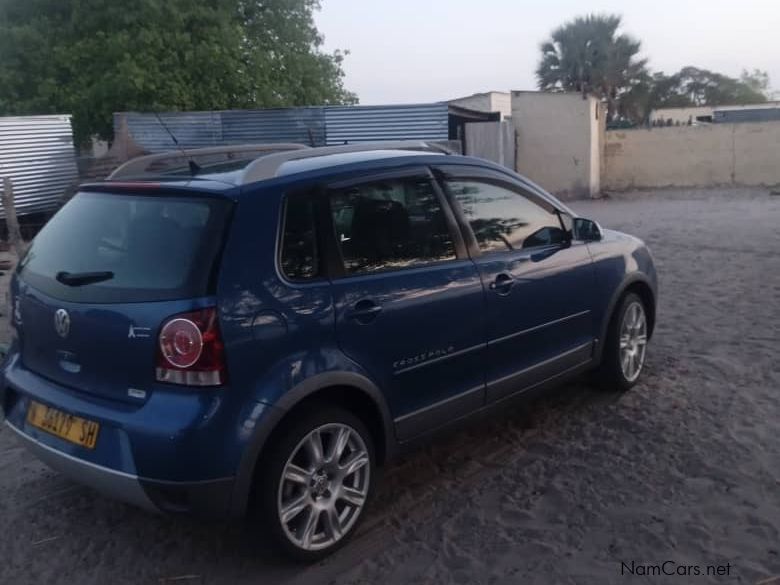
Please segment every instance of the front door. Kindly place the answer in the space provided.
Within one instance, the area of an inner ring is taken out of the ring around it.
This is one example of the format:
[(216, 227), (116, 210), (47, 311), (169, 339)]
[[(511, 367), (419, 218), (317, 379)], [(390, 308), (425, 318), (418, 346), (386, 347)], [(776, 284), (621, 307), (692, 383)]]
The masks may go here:
[(367, 372), (385, 392), (395, 420), (398, 439), (405, 440), (432, 429), (482, 406), (484, 402), (484, 295), (479, 273), (467, 254), (452, 214), (426, 168), (403, 175), (386, 175), (327, 190), (339, 265), (331, 279), (336, 311), (337, 336), (341, 349)]
[(594, 339), (593, 302), (595, 278), (590, 256), (586, 244), (569, 241), (559, 215), (547, 200), (498, 174), (471, 177), (462, 169), (458, 175), (449, 174), (443, 183), (462, 220), (471, 229), (472, 253), (485, 287), (488, 354), (487, 379), (487, 402), (495, 401), (515, 392), (532, 387), (582, 365), (591, 359)]

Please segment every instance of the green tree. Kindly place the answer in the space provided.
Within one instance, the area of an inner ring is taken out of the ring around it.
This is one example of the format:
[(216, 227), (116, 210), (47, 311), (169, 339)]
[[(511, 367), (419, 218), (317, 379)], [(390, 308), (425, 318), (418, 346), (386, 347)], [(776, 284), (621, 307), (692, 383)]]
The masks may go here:
[(72, 112), (75, 136), (80, 145), (94, 135), (108, 140), (113, 136), (112, 114), (117, 111), (176, 111), (356, 103), (357, 97), (343, 87), (343, 52), (322, 52), (322, 38), (314, 25), (313, 12), (319, 8), (318, 0), (131, 0), (0, 0), (0, 116)]
[(751, 74), (744, 70), (739, 80), (734, 78), (704, 69), (689, 66), (672, 75), (665, 75), (662, 71), (643, 78), (639, 83), (623, 96), (620, 106), (620, 116), (639, 124), (646, 124), (652, 110), (662, 108), (671, 108), (703, 106), (742, 105), (766, 102), (770, 83), (768, 74), (755, 69)]
[(669, 78), (663, 92), (659, 93), (657, 107), (666, 107), (669, 102), (676, 104), (681, 100), (687, 99), (691, 105), (699, 106), (732, 105), (737, 105), (766, 102), (767, 97), (760, 91), (755, 89), (749, 84), (731, 77), (704, 69), (688, 66)]
[(744, 69), (741, 73), (739, 81), (754, 91), (763, 95), (769, 100), (771, 92), (769, 74), (765, 71), (754, 69), (751, 71)]
[(642, 81), (647, 74), (645, 60), (638, 57), (642, 43), (627, 35), (619, 33), (621, 18), (615, 15), (588, 15), (569, 22), (553, 31), (550, 38), (541, 45), (542, 57), (536, 71), (539, 88), (546, 91), (574, 91), (597, 96), (607, 103), (609, 121), (616, 115), (621, 97)]
[(661, 107), (689, 107), (694, 105), (690, 97), (677, 91), (678, 79), (674, 76), (667, 76), (661, 72), (646, 74), (627, 92), (622, 97), (619, 109), (619, 117), (623, 120), (639, 125), (647, 123), (652, 110)]

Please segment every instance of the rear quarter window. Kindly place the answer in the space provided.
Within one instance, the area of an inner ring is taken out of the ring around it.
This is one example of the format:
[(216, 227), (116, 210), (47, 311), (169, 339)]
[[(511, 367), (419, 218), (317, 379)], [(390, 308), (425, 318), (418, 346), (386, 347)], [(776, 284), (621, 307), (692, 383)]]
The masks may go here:
[[(35, 239), (20, 268), (20, 277), (32, 286), (53, 297), (74, 302), (131, 302), (168, 300), (205, 296), (214, 292), (214, 277), (231, 206), (229, 201), (217, 198), (97, 193), (78, 193), (44, 227)], [(105, 281), (70, 287), (56, 279), (59, 273), (81, 274), (92, 272), (110, 272), (114, 275)]]
[(291, 280), (296, 281), (310, 280), (318, 277), (320, 260), (318, 252), (315, 211), (315, 203), (313, 197), (305, 194), (289, 196), (286, 200), (282, 233), (282, 241), (280, 262), (283, 274)]

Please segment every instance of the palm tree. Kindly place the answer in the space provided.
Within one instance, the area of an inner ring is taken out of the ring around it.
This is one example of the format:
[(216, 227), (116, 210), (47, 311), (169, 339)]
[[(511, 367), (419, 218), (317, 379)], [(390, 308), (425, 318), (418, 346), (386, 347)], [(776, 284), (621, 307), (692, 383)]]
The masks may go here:
[(640, 42), (625, 34), (618, 34), (622, 17), (614, 15), (588, 15), (569, 22), (553, 31), (551, 38), (541, 45), (542, 58), (536, 71), (539, 88), (545, 91), (575, 91), (596, 96), (605, 101), (608, 107), (608, 120), (612, 120), (618, 110), (618, 102), (621, 96), (647, 76), (646, 59), (637, 58), (641, 46)]

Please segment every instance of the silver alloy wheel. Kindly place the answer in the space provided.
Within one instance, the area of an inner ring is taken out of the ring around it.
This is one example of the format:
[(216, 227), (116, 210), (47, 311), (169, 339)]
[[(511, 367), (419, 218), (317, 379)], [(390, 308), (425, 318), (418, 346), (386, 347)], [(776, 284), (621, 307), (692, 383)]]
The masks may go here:
[(643, 305), (637, 301), (633, 301), (627, 308), (624, 314), (620, 329), (619, 355), (622, 372), (628, 382), (635, 382), (640, 375), (644, 363), (647, 343), (647, 322)]
[(367, 499), (370, 482), (369, 454), (363, 438), (350, 426), (340, 423), (332, 423), (318, 427), (300, 441), (286, 462), (278, 488), (277, 509), (280, 521), (287, 538), (296, 546), (306, 551), (316, 551), (332, 546), (348, 533), (358, 519)]

